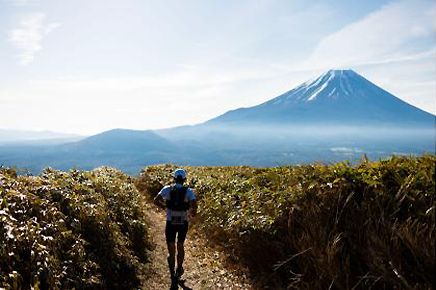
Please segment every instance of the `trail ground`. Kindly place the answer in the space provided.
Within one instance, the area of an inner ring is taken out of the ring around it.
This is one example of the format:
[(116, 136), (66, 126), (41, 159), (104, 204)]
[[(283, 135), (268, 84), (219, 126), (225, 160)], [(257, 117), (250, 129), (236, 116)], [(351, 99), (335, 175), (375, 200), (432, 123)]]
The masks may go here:
[[(189, 290), (222, 289), (231, 289), (235, 290), (244, 289), (252, 289), (245, 274), (237, 267), (232, 267), (224, 262), (226, 259), (225, 254), (211, 248), (200, 234), (190, 229), (185, 240), (185, 258), (183, 266), (185, 271), (179, 284), (179, 289)], [(170, 289), (170, 278), (167, 260), (168, 254), (165, 237), (165, 212), (150, 204), (146, 203), (144, 208), (146, 216), (150, 223), (150, 234), (154, 248), (151, 254), (151, 262), (147, 270), (148, 279), (144, 283), (142, 288), (151, 290)]]

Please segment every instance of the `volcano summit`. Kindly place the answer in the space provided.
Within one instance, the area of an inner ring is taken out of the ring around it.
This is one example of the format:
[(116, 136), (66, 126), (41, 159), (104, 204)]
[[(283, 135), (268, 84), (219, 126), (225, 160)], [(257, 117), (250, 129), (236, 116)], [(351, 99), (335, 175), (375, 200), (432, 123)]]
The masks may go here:
[(308, 81), (285, 93), (260, 105), (248, 108), (243, 108), (228, 112), (206, 123), (217, 125), (223, 124), (234, 125), (254, 124), (261, 125), (269, 124), (292, 125), (341, 125), (365, 126), (372, 125), (394, 127), (435, 127), (435, 116), (413, 106), (403, 101), (369, 81), (352, 70), (330, 70), (312, 81)]

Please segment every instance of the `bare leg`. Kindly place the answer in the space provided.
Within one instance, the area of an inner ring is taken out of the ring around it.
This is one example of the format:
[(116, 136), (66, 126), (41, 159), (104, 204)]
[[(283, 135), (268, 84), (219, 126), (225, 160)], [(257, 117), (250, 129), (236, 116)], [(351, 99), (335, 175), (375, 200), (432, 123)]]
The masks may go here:
[(168, 261), (171, 277), (175, 276), (174, 275), (175, 267), (175, 242), (169, 242), (171, 243), (167, 243), (168, 251), (169, 252)]

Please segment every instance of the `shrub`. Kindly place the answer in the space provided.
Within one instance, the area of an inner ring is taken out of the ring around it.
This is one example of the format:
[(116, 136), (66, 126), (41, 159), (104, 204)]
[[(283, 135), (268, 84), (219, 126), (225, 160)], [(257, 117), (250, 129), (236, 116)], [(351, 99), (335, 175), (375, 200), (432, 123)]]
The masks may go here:
[(7, 289), (103, 289), (107, 288), (130, 289), (137, 287), (143, 264), (147, 262), (148, 236), (147, 225), (141, 213), (137, 190), (133, 186), (131, 178), (117, 170), (110, 168), (100, 168), (90, 172), (75, 170), (67, 172), (58, 171), (47, 168), (38, 176), (18, 176), (14, 170), (4, 168), (0, 170), (0, 286)]
[[(294, 166), (274, 168), (226, 167), (187, 167), (189, 181), (199, 200), (199, 217), (197, 226), (215, 243), (224, 248), (234, 260), (249, 267), (256, 282), (262, 287), (310, 289), (433, 289), (435, 264), (435, 155), (427, 155), (419, 157), (395, 157), (377, 162), (364, 161), (354, 167), (344, 162), (330, 166), (320, 165)], [(162, 186), (171, 181), (171, 173), (175, 166), (164, 165), (145, 168), (136, 182), (145, 193), (154, 196)]]

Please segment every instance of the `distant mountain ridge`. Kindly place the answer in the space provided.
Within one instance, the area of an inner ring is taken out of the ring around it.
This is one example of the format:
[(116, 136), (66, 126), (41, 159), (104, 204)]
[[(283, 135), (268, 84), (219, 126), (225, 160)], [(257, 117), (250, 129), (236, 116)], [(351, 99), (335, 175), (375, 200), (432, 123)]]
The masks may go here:
[(150, 130), (139, 130), (117, 129), (106, 131), (86, 138), (78, 142), (65, 145), (63, 146), (73, 146), (80, 150), (93, 151), (97, 150), (102, 151), (122, 152), (127, 150), (131, 152), (156, 151), (163, 151), (174, 150), (176, 146), (173, 143)]

